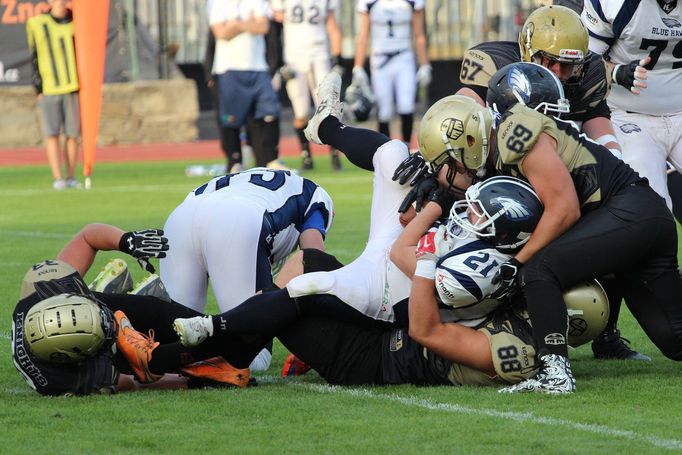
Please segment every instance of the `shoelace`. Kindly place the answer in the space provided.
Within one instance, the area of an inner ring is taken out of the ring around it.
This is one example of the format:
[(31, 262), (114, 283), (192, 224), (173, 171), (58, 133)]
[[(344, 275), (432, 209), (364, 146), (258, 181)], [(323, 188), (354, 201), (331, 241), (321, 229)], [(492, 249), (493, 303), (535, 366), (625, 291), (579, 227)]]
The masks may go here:
[(146, 336), (140, 332), (138, 332), (131, 328), (125, 335), (129, 343), (136, 348), (145, 350), (145, 351), (153, 349), (155, 343), (154, 336), (155, 334), (153, 329), (150, 329), (147, 336)]
[(609, 343), (613, 348), (613, 353), (620, 357), (626, 357), (637, 353), (628, 346), (631, 342), (629, 339), (619, 336)]

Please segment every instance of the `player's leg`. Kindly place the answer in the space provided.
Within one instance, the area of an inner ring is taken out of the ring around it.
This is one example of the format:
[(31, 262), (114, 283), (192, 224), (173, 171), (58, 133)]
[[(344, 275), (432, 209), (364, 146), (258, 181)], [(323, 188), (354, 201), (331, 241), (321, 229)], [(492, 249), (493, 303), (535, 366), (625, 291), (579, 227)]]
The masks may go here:
[[(327, 74), (330, 72), (331, 68), (330, 59), (326, 58), (312, 62), (312, 71), (308, 80), (310, 93), (313, 97), (315, 108), (318, 104), (317, 93), (317, 87)], [(338, 171), (342, 170), (342, 166), (340, 152), (334, 147), (330, 147), (330, 152), (332, 167), (333, 170)]]
[(673, 208), (667, 186), (667, 168), (666, 161), (668, 154), (666, 145), (662, 142), (667, 134), (665, 123), (659, 118), (637, 114), (632, 114), (621, 111), (613, 111), (612, 120), (618, 140), (622, 147), (623, 160), (642, 176), (647, 178), (651, 187), (664, 198), (668, 207)]
[(677, 114), (669, 117), (670, 126), (667, 135), (667, 144), (669, 152), (668, 161), (672, 164), (676, 171), (668, 174), (668, 189), (673, 205), (673, 212), (678, 222), (682, 222), (682, 115)]
[(304, 129), (307, 124), (310, 113), (310, 92), (308, 79), (312, 76), (309, 68), (304, 65), (299, 65), (287, 64), (294, 72), (294, 77), (290, 79), (286, 82), (286, 88), (287, 94), (291, 102), (294, 115), (293, 125), (301, 147), (302, 168), (308, 170), (313, 168), (313, 163), (310, 151), (310, 147), (308, 139), (304, 136)]
[(390, 67), (391, 60), (385, 61), (389, 57), (381, 56), (373, 56), (370, 58), (371, 74), (371, 84), (377, 110), (378, 126), (378, 131), (386, 136), (390, 137), (390, 131), (389, 124), (394, 115), (394, 95), (396, 88), (394, 75)]
[(160, 276), (171, 299), (199, 312), (203, 312), (206, 304), (207, 292), (207, 267), (201, 252), (196, 248), (195, 243), (200, 240), (205, 227), (210, 221), (194, 217), (203, 197), (195, 197), (187, 199), (176, 208), (168, 218), (164, 226), (164, 235), (172, 242), (173, 248), (166, 257), (160, 260)]
[(367, 129), (350, 127), (340, 122), (342, 110), (340, 99), (341, 78), (337, 73), (331, 72), (326, 75), (318, 89), (319, 105), (306, 130), (306, 134), (310, 140), (316, 143), (330, 145), (345, 153), (349, 160), (357, 166), (370, 171), (374, 170), (372, 162), (373, 155), (380, 146), (390, 140), (385, 135)]
[(79, 187), (78, 183), (74, 178), (74, 172), (78, 157), (78, 152), (79, 138), (81, 133), (79, 97), (78, 92), (64, 95), (63, 105), (64, 113), (64, 134), (66, 138), (66, 159), (67, 185), (72, 188)]
[(413, 128), (413, 121), (415, 108), (416, 86), (416, 72), (414, 56), (413, 52), (404, 52), (394, 57), (393, 62), (390, 63), (398, 73), (395, 75), (396, 85), (396, 108), (401, 120), (401, 124), (402, 140), (409, 146), (411, 140)]

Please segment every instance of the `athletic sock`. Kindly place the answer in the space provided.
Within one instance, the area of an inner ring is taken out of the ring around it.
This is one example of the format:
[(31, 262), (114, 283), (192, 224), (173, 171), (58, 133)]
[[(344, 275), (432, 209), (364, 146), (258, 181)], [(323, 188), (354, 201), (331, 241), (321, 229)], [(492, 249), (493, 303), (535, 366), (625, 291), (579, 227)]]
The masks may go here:
[(413, 128), (413, 117), (414, 117), (412, 113), (408, 114), (400, 114), (401, 124), (402, 140), (409, 145), (411, 141), (412, 134)]
[(242, 164), (242, 154), (240, 136), (240, 132), (238, 128), (226, 128), (221, 129), (222, 133), (221, 136), (224, 141), (227, 157), (228, 173), (235, 164)]
[(214, 331), (213, 337), (218, 337), (222, 334), (258, 334), (273, 333), (295, 320), (299, 314), (298, 306), (295, 300), (290, 297), (286, 289), (273, 291), (255, 295), (233, 309), (219, 315), (212, 316)]
[(330, 116), (321, 122), (318, 131), (318, 135), (323, 143), (327, 144), (343, 152), (353, 164), (363, 169), (370, 171), (374, 171), (372, 160), (374, 154), (380, 146), (390, 141), (390, 138), (378, 132), (367, 129), (351, 127), (343, 124), (335, 116)]
[(561, 291), (557, 284), (539, 280), (524, 284), (524, 293), (526, 297), (526, 303), (530, 317), (539, 357), (546, 354), (554, 354), (568, 357), (567, 337), (568, 325), (568, 319), (565, 305)]
[(308, 139), (305, 136), (304, 132), (305, 126), (302, 128), (295, 128), (296, 134), (299, 140), (303, 154), (301, 155), (310, 157), (310, 147)]
[(390, 133), (389, 122), (383, 122), (379, 121), (378, 124), (378, 132), (388, 137), (390, 137)]

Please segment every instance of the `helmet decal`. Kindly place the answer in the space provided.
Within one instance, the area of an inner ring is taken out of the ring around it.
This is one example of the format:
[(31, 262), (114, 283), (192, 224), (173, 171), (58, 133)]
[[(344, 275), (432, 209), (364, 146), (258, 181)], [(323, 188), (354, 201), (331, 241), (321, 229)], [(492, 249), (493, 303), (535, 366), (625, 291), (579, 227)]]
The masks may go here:
[(529, 80), (527, 76), (516, 67), (514, 67), (508, 74), (508, 79), (507, 83), (514, 92), (520, 99), (524, 105), (528, 104), (531, 98), (531, 85)]
[(456, 118), (445, 118), (441, 124), (441, 129), (449, 139), (454, 140), (458, 139), (462, 135), (464, 131), (464, 126), (462, 121)]
[(517, 200), (504, 196), (500, 196), (490, 200), (490, 202), (493, 207), (504, 210), (503, 216), (511, 220), (520, 221), (530, 219), (532, 213), (528, 206)]

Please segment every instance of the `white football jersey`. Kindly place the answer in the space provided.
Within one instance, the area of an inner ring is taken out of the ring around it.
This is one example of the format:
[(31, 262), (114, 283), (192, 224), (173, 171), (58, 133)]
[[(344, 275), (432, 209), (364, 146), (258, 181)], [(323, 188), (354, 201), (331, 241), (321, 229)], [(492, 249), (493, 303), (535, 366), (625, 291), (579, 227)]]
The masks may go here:
[(639, 95), (631, 94), (628, 89), (616, 84), (612, 84), (608, 102), (613, 109), (653, 115), (670, 114), (682, 112), (682, 65), (682, 5), (678, 5), (668, 15), (660, 8), (656, 0), (643, 0), (636, 2), (621, 0), (586, 0), (581, 17), (590, 34), (590, 50), (603, 54), (608, 61), (619, 64), (625, 64), (651, 55), (652, 60), (647, 67), (648, 71), (647, 88), (641, 90)]
[(274, 11), (282, 11), (284, 15), (283, 26), (284, 46), (284, 62), (289, 63), (305, 63), (330, 58), (328, 35), (326, 27), (327, 18), (330, 11), (335, 11), (337, 7), (337, 0), (273, 0), (271, 4)]
[(358, 13), (369, 13), (371, 37), (372, 54), (384, 54), (412, 50), (412, 20), (414, 11), (424, 9), (424, 0), (358, 0), (357, 7)]
[[(485, 316), (499, 306), (500, 301), (484, 298), (498, 287), (490, 282), (501, 265), (510, 259), (511, 255), (499, 252), (490, 243), (482, 241), (471, 234), (465, 238), (451, 238), (447, 241), (450, 245), (450, 252), (440, 258), (436, 269), (435, 284), (439, 300), (442, 304), (441, 317), (446, 322), (456, 322), (472, 327), (476, 326), (484, 320)], [(436, 236), (436, 242), (443, 241)]]
[(238, 173), (217, 177), (189, 193), (188, 198), (206, 197), (214, 193), (220, 193), (232, 199), (245, 199), (250, 205), (262, 208), (264, 212), (263, 222), (272, 264), (284, 259), (296, 248), (303, 225), (311, 211), (319, 209), (325, 216), (325, 230), (330, 230), (333, 219), (333, 204), (330, 196), (325, 190), (313, 182), (290, 172), (260, 168), (254, 168)]

